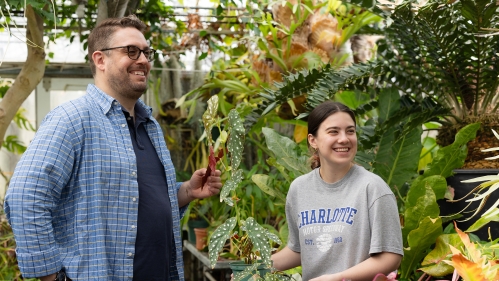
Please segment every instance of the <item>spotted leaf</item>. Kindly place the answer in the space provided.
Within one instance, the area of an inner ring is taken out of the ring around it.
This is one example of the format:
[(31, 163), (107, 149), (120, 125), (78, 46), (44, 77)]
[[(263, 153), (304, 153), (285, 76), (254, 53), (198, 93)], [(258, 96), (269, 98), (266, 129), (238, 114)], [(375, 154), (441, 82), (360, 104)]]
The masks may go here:
[(230, 196), (231, 191), (235, 190), (239, 184), (243, 179), (243, 170), (240, 169), (234, 172), (233, 171), (232, 177), (228, 180), (226, 181), (222, 188), (220, 195), (220, 202), (225, 201), (229, 206), (233, 206), (233, 202)]
[(213, 141), (212, 140), (211, 130), (212, 128), (217, 122), (218, 100), (218, 96), (214, 95), (208, 100), (207, 104), (207, 108), (202, 117), (203, 124), (205, 129), (208, 140), (208, 144), (211, 145)]
[(233, 109), (229, 113), (228, 117), (229, 125), (229, 130), (230, 134), (227, 146), (230, 153), (231, 162), (231, 166), (233, 170), (233, 174), (237, 169), (241, 162), (244, 144), (245, 131), (243, 126), (242, 121), (237, 111)]
[[(261, 265), (257, 263), (247, 267), (242, 271), (238, 272), (235, 274), (234, 275), (234, 281), (238, 281), (243, 280), (247, 277), (250, 276), (254, 276), (252, 275), (258, 274), (258, 266)], [(250, 280), (254, 280), (252, 279), (250, 278)]]
[(259, 251), (262, 261), (267, 264), (270, 264), (271, 250), (269, 243), (273, 241), (279, 244), (282, 243), (278, 237), (278, 236), (272, 233), (257, 223), (254, 218), (250, 217), (246, 219), (244, 225), (240, 228), (245, 231), (246, 231), (254, 247), (254, 251)]
[(223, 248), (226, 242), (230, 237), (232, 231), (236, 225), (237, 221), (235, 217), (230, 217), (232, 218), (227, 219), (224, 223), (217, 228), (212, 235), (209, 244), (209, 258), (211, 267), (214, 268), (216, 264), (219, 254)]

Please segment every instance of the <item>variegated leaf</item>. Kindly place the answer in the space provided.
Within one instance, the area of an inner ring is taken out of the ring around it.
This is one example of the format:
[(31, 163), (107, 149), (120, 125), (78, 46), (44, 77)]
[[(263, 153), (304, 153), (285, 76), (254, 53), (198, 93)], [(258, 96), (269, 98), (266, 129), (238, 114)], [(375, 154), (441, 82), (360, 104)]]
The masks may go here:
[(230, 134), (228, 144), (227, 146), (230, 153), (231, 162), (231, 166), (234, 172), (238, 168), (241, 162), (244, 144), (245, 131), (243, 126), (242, 121), (237, 111), (233, 109), (229, 113), (228, 118), (229, 122)]
[(254, 218), (250, 217), (246, 219), (244, 224), (241, 228), (246, 231), (250, 239), (253, 244), (254, 249), (259, 252), (262, 260), (265, 264), (270, 264), (271, 250), (269, 243), (269, 239), (279, 244), (282, 243), (278, 237), (257, 223)]
[(276, 272), (272, 273), (266, 273), (264, 277), (263, 277), (265, 281), (288, 281), (297, 280), (292, 277), (292, 276), (279, 272)]
[(211, 145), (212, 143), (212, 139), (211, 130), (213, 126), (216, 122), (218, 107), (219, 102), (218, 101), (218, 97), (219, 96), (215, 95), (208, 100), (207, 104), (207, 108), (202, 117), (203, 124), (205, 129), (208, 140), (208, 144)]
[(246, 277), (256, 275), (254, 274), (258, 274), (258, 270), (257, 272), (258, 266), (261, 264), (255, 263), (257, 264), (252, 264), (252, 265), (247, 267), (242, 271), (238, 272), (235, 274), (234, 275), (234, 281), (240, 281), (245, 279)]
[(231, 233), (235, 226), (237, 221), (235, 217), (230, 217), (232, 218), (227, 219), (224, 223), (217, 228), (212, 235), (209, 244), (209, 258), (211, 267), (214, 268), (218, 259), (219, 253), (223, 248), (227, 240), (231, 237)]
[(222, 188), (220, 195), (220, 202), (225, 201), (229, 206), (233, 206), (233, 204), (232, 200), (230, 196), (231, 191), (235, 190), (239, 184), (243, 179), (244, 175), (243, 174), (243, 170), (239, 169), (233, 173), (231, 178), (225, 182), (225, 183)]

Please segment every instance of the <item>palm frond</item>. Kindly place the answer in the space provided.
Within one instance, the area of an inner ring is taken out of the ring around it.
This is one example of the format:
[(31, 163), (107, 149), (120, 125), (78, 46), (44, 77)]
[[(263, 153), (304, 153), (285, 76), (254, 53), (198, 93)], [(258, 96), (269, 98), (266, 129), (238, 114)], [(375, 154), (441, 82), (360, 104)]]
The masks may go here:
[(266, 89), (259, 95), (264, 98), (261, 103), (245, 118), (245, 128), (250, 128), (252, 124), (256, 123), (259, 118), (275, 109), (289, 100), (303, 95), (307, 95), (306, 108), (306, 112), (298, 117), (298, 119), (302, 118), (307, 115), (310, 110), (324, 101), (332, 98), (336, 92), (347, 89), (352, 89), (367, 90), (368, 86), (374, 84), (376, 79), (383, 74), (379, 65), (375, 62), (363, 64), (357, 64), (339, 69), (333, 69), (331, 65), (327, 65), (321, 69), (302, 70), (302, 71), (283, 77), (283, 82), (275, 83), (273, 89)]
[(486, 0), (464, 0), (449, 4), (438, 1), (433, 1), (419, 9), (418, 14), (411, 10), (411, 4), (407, 2), (397, 7), (391, 17), (393, 23), (385, 30), (386, 42), (380, 46), (379, 51), (385, 62), (384, 67), (388, 73), (386, 82), (392, 83), (403, 92), (421, 97), (430, 95), (446, 106), (453, 109), (457, 119), (462, 119), (469, 115), (478, 116), (491, 112), (495, 105), (491, 105), (498, 88), (499, 63), (496, 57), (499, 50), (499, 39), (492, 37), (482, 37), (476, 35), (487, 29), (495, 27), (499, 24), (499, 17), (496, 12), (498, 6), (496, 1)]

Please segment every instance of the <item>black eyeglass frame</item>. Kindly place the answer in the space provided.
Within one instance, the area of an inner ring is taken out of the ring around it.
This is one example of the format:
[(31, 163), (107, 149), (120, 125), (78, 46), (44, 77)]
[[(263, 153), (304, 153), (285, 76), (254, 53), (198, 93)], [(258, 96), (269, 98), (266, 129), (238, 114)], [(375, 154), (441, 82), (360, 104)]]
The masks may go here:
[[(136, 46), (132, 45), (127, 45), (129, 46), (121, 46), (109, 48), (107, 48), (99, 50), (100, 51), (105, 51), (112, 50), (116, 49), (127, 48), (127, 50), (126, 52), (129, 58), (133, 60), (138, 60), (141, 54), (143, 53), (146, 57), (149, 62), (152, 62), (155, 58), (154, 56), (156, 52), (157, 51), (151, 48), (143, 50)], [(138, 51), (138, 55), (134, 58), (130, 56), (130, 48), (136, 48)], [(150, 54), (148, 56), (146, 52), (150, 52)]]

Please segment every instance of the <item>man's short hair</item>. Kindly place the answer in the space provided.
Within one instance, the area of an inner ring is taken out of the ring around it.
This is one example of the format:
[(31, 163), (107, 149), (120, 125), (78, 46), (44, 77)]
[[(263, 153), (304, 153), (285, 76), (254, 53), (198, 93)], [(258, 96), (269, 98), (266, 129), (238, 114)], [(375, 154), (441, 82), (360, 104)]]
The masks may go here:
[(91, 32), (88, 38), (88, 57), (93, 77), (96, 73), (96, 67), (94, 62), (92, 58), (92, 54), (96, 51), (106, 48), (113, 47), (109, 45), (113, 35), (118, 29), (131, 27), (135, 28), (141, 32), (144, 32), (147, 26), (138, 18), (134, 15), (128, 15), (130, 16), (119, 18), (109, 18), (104, 20), (95, 27)]

